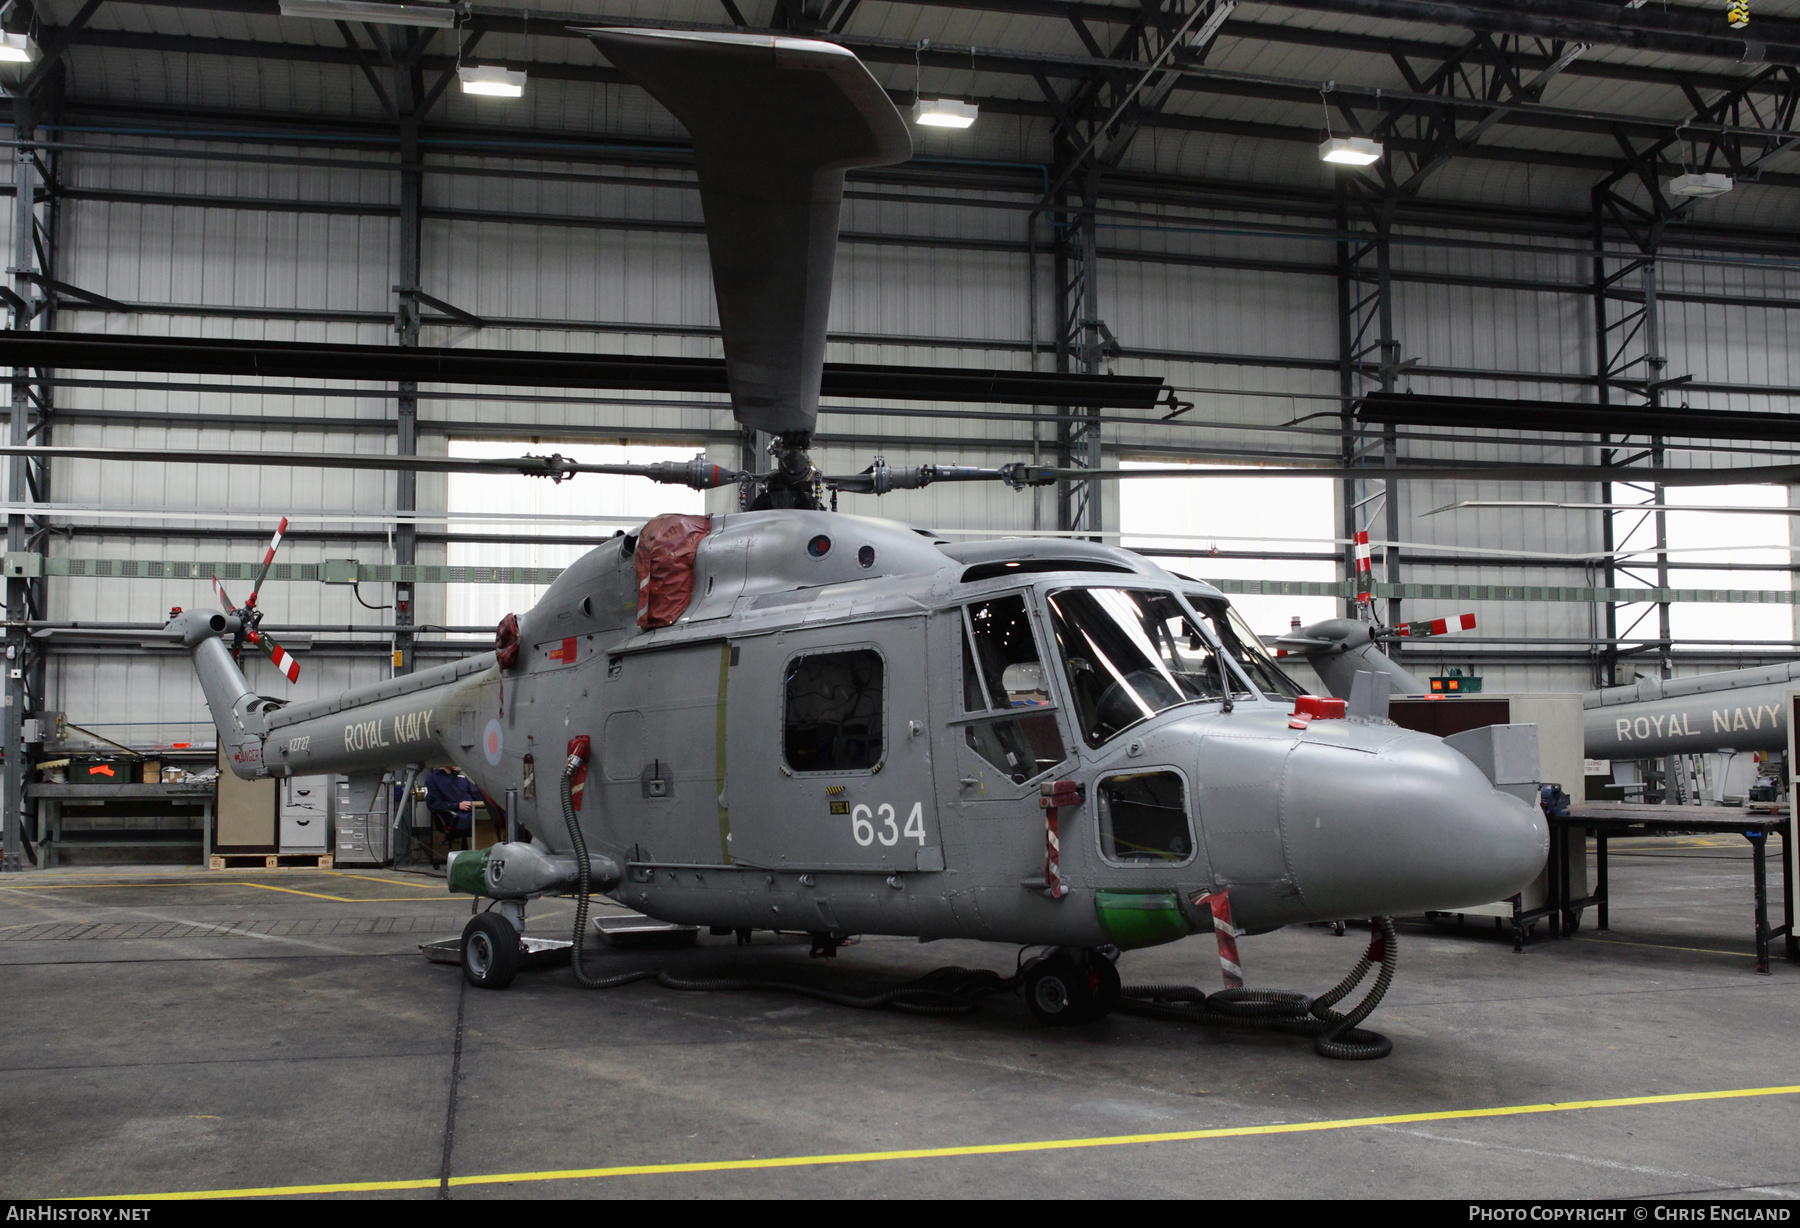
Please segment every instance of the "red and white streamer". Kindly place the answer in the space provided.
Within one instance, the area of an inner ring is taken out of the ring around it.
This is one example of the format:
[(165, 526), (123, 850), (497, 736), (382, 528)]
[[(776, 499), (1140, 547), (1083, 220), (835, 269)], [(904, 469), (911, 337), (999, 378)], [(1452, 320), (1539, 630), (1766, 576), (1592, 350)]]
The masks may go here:
[(1045, 811), (1046, 836), (1044, 874), (1044, 887), (1047, 895), (1056, 901), (1064, 898), (1070, 890), (1060, 868), (1060, 835), (1059, 812), (1061, 808), (1078, 806), (1082, 800), (1081, 788), (1075, 781), (1063, 780), (1041, 785), (1040, 805)]
[(1372, 575), (1371, 552), (1368, 532), (1365, 530), (1354, 533), (1354, 555), (1358, 588), (1357, 601), (1361, 604), (1366, 604), (1371, 600), (1372, 588)]

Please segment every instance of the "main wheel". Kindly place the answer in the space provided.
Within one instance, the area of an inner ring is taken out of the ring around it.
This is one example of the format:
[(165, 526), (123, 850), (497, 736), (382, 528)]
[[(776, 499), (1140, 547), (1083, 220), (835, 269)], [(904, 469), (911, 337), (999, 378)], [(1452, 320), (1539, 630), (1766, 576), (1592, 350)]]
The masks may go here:
[(1024, 990), (1028, 1008), (1040, 1022), (1054, 1026), (1066, 1026), (1086, 1022), (1093, 1017), (1094, 993), (1089, 984), (1088, 969), (1081, 968), (1067, 955), (1056, 953), (1034, 963), (1025, 971)]
[(504, 989), (512, 982), (520, 966), (520, 946), (518, 933), (506, 919), (498, 913), (486, 912), (472, 917), (464, 929), (462, 937), (462, 968), (465, 979), (471, 986), (487, 989)]

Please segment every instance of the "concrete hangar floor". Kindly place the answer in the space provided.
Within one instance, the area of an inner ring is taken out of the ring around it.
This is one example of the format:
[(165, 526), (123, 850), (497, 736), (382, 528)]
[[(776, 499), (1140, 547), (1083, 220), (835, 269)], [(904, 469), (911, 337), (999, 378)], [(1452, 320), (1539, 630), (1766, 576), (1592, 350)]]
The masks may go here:
[[(1382, 1062), (1326, 1062), (1301, 1038), (1208, 1030), (1122, 1014), (1085, 1028), (1042, 1028), (1016, 995), (992, 998), (970, 1017), (937, 1018), (854, 1010), (768, 993), (682, 993), (642, 983), (598, 993), (578, 989), (566, 968), (523, 972), (507, 992), (465, 990), (457, 967), (425, 962), (416, 945), (458, 932), (469, 905), (434, 878), (390, 873), (61, 870), (11, 877), (0, 889), (0, 959), (9, 986), (0, 1006), (0, 1196), (39, 1198), (225, 1191), (245, 1196), (532, 1197), (1433, 1197), (1800, 1196), (1800, 1158), (1788, 1144), (1800, 1099), (1800, 967), (1777, 959), (1767, 978), (1752, 973), (1748, 852), (1706, 840), (1614, 849), (1612, 931), (1536, 943), (1521, 956), (1494, 930), (1401, 926), (1399, 978), (1371, 1024), (1396, 1042)], [(749, 949), (707, 937), (683, 952), (591, 951), (594, 969), (663, 965), (697, 974), (771, 976), (864, 991), (950, 963), (1012, 971), (1010, 947), (867, 939), (827, 962), (808, 959), (807, 944), (760, 935)], [(1243, 941), (1250, 984), (1322, 991), (1352, 964), (1361, 939), (1303, 927)], [(1204, 937), (1125, 956), (1125, 979), (1218, 986), (1213, 939)], [(531, 932), (564, 937), (573, 905), (547, 902), (534, 911)]]

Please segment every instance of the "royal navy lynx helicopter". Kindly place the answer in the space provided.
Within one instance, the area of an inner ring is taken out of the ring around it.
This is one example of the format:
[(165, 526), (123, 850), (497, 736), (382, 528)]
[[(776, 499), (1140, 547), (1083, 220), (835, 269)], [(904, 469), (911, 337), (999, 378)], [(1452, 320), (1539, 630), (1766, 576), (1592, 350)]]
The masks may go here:
[[(262, 630), (256, 599), (178, 613), (166, 628), (189, 648), (233, 772), (247, 779), (338, 773), (372, 796), (387, 772), (411, 782), (429, 765), (454, 762), (506, 811), (507, 840), (453, 860), (449, 885), (498, 902), (469, 921), (460, 953), (470, 984), (501, 989), (517, 970), (527, 903), (553, 892), (577, 895), (575, 973), (591, 890), (662, 921), (726, 931), (804, 931), (823, 954), (855, 934), (977, 939), (1042, 948), (1020, 977), (1032, 1012), (1053, 1023), (1093, 1018), (1118, 1001), (1117, 953), (1205, 932), (1261, 932), (1291, 923), (1446, 910), (1512, 895), (1538, 874), (1546, 855), (1546, 826), (1535, 808), (1494, 789), (1473, 762), (1439, 740), (1298, 692), (1215, 590), (1118, 548), (1066, 540), (951, 542), (921, 528), (821, 509), (825, 490), (876, 492), (949, 480), (1051, 481), (1051, 471), (934, 466), (821, 476), (810, 461), (844, 170), (906, 160), (910, 136), (887, 96), (853, 54), (832, 44), (795, 38), (613, 29), (588, 31), (605, 56), (666, 106), (692, 133), (736, 418), (775, 437), (770, 472), (740, 475), (705, 463), (609, 468), (704, 489), (741, 483), (751, 509), (719, 516), (662, 516), (603, 542), (567, 569), (532, 610), (502, 624), (495, 651), (308, 703), (253, 694), (233, 657), (247, 643), (266, 650), (291, 679), (298, 669)], [(548, 457), (539, 470), (560, 478), (589, 468)]]

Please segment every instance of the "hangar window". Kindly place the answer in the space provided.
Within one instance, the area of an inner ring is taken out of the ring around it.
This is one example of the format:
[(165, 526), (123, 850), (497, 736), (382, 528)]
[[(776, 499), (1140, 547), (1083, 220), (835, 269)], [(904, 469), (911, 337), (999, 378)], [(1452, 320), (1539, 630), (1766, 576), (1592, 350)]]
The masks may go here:
[[(1259, 637), (1287, 632), (1292, 616), (1308, 623), (1339, 615), (1338, 603), (1330, 596), (1263, 595), (1263, 581), (1336, 582), (1342, 547), (1336, 544), (1335, 482), (1330, 478), (1264, 478), (1252, 467), (1193, 465), (1194, 477), (1119, 482), (1121, 546), (1151, 552), (1152, 561), (1168, 570), (1225, 587), (1232, 605)], [(1120, 468), (1171, 467), (1166, 459), (1153, 462), (1125, 462)]]
[(1190, 858), (1194, 847), (1182, 779), (1175, 772), (1163, 771), (1106, 777), (1095, 792), (1102, 852), (1109, 861), (1132, 864), (1166, 864), (1184, 862)]
[(881, 762), (883, 751), (884, 664), (878, 652), (868, 649), (800, 655), (789, 662), (785, 678), (784, 751), (787, 764), (795, 772), (812, 773), (871, 769)]
[[(1790, 518), (1782, 513), (1686, 510), (1682, 508), (1785, 510), (1789, 501), (1787, 486), (1667, 487), (1665, 491), (1668, 554), (1677, 567), (1670, 572), (1671, 588), (1700, 591), (1699, 596), (1719, 595), (1704, 590), (1785, 589), (1791, 585), (1785, 570), (1791, 561)], [(1796, 639), (1795, 607), (1784, 603), (1701, 601), (1671, 603), (1670, 622), (1675, 651), (1715, 652), (1741, 644), (1774, 641), (1785, 643)], [(1612, 511), (1615, 548), (1621, 552), (1615, 580), (1619, 589), (1656, 587), (1655, 520), (1648, 510)], [(1653, 639), (1657, 633), (1657, 605), (1646, 603), (1620, 603), (1616, 616), (1621, 640)], [(1641, 498), (1622, 485), (1618, 490), (1627, 499)], [(1628, 671), (1618, 681), (1630, 681)]]
[[(454, 474), (447, 475), (446, 504), (452, 536), (479, 539), (449, 542), (444, 559), (450, 566), (564, 568), (622, 527), (630, 531), (658, 513), (704, 513), (704, 493), (621, 475), (582, 474), (574, 481), (554, 483), (507, 474)], [(449, 454), (457, 458), (503, 458), (557, 452), (578, 462), (612, 464), (691, 460), (696, 450), (693, 446), (594, 445), (524, 440), (457, 440), (450, 441)], [(444, 621), (454, 628), (490, 629), (508, 612), (522, 614), (540, 600), (548, 584), (447, 584)], [(431, 506), (427, 491), (421, 489), (420, 505)], [(419, 621), (436, 622), (421, 610)], [(422, 548), (420, 562), (431, 562)], [(432, 479), (421, 475), (421, 488)]]

